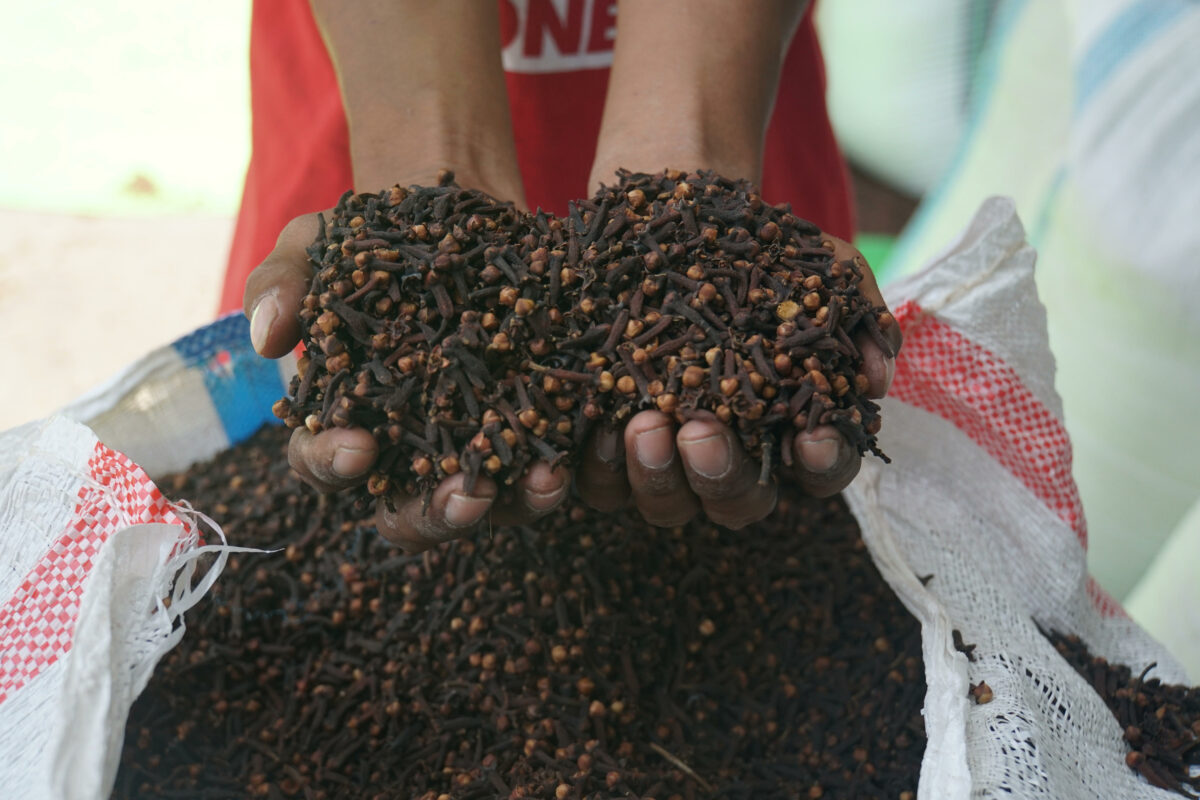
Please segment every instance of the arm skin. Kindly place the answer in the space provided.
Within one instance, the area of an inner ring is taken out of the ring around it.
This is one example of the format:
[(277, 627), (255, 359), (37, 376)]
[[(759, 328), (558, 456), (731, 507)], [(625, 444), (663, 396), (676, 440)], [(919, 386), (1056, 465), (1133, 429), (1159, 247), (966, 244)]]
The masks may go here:
[(704, 167), (730, 177), (744, 177), (760, 183), (764, 142), (785, 55), (807, 3), (786, 0), (620, 0), (614, 57), (591, 181), (592, 189), (604, 181), (611, 182), (617, 167), (653, 173), (669, 165), (688, 171)]
[[(612, 180), (618, 166), (649, 173), (673, 166), (686, 171), (707, 168), (729, 177), (761, 182), (764, 142), (784, 58), (807, 3), (776, 0), (748, 3), (737, 0), (621, 0), (618, 22), (619, 29), (591, 185)], [(775, 506), (777, 486), (758, 486), (759, 465), (746, 454), (730, 429), (714, 420), (693, 420), (678, 428), (671, 418), (654, 410), (633, 416), (623, 433), (603, 435), (581, 465), (579, 487), (586, 501), (600, 509), (622, 506), (631, 494), (645, 519), (662, 526), (682, 524), (702, 509), (715, 522), (737, 529), (765, 517)], [(839, 492), (856, 476), (861, 459), (835, 429), (825, 425), (793, 439), (795, 463), (788, 478), (809, 494), (823, 496)], [(868, 339), (859, 341), (873, 397), (885, 395), (895, 366), (873, 342)], [(876, 306), (885, 304), (868, 270), (862, 288)], [(838, 242), (844, 258), (856, 253), (849, 244)]]
[(377, 191), (392, 185), (433, 184), (439, 169), (452, 168), (461, 183), (522, 205), (524, 196), (517, 163), (505, 81), (500, 56), (499, 11), (496, 3), (473, 0), (391, 0), (375, 3), (345, 3), (338, 0), (312, 0), (313, 11), (338, 74), (349, 130), (355, 186), (358, 191)]

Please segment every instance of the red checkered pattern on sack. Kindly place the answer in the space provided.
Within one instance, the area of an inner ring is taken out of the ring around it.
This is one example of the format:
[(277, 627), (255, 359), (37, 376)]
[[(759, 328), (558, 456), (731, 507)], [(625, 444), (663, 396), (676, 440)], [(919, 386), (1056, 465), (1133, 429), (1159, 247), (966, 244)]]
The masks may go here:
[[(1002, 359), (923, 311), (915, 301), (907, 301), (894, 310), (905, 339), (888, 396), (938, 415), (951, 422), (1010, 472), (1075, 532), (1082, 546), (1087, 547), (1087, 527), (1078, 491), (1072, 476), (1072, 450), (1066, 429), (1056, 415), (1039, 401)], [(1095, 609), (1105, 617), (1124, 614), (1119, 604), (1089, 578), (1087, 592)]]
[(895, 313), (905, 337), (889, 396), (943, 417), (965, 433), (1034, 493), (1047, 507), (1072, 528), (1086, 548), (1087, 530), (1081, 502), (1072, 475), (1072, 448), (1065, 428), (1056, 415), (1036, 398), (1002, 359), (923, 311), (914, 301), (907, 301)]
[(88, 465), (91, 481), (80, 488), (73, 518), (59, 539), (52, 545), (0, 611), (0, 703), (69, 650), (84, 586), (101, 545), (116, 531), (133, 524), (157, 522), (183, 525), (145, 473), (125, 456), (98, 442)]
[(1126, 616), (1126, 613), (1118, 601), (1105, 590), (1089, 575), (1086, 584), (1086, 591), (1093, 606), (1101, 615), (1107, 617)]

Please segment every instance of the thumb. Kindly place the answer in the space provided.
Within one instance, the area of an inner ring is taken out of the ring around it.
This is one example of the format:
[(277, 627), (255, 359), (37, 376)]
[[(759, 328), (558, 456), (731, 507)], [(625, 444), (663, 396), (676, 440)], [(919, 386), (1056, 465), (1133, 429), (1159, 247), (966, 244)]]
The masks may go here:
[(300, 322), (297, 317), (303, 297), (308, 293), (313, 274), (306, 250), (317, 237), (319, 230), (318, 215), (312, 214), (294, 218), (281, 232), (274, 249), (247, 278), (243, 302), (244, 312), (250, 321), (252, 345), (259, 354), (271, 358), (278, 358), (291, 351), (300, 339)]

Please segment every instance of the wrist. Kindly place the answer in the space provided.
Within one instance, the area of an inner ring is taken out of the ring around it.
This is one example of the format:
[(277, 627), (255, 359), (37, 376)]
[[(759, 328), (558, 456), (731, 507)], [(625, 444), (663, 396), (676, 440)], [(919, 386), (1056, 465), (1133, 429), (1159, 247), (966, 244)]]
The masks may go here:
[(764, 132), (751, 128), (728, 125), (714, 127), (707, 122), (704, 114), (675, 114), (670, 124), (647, 126), (644, 120), (612, 119), (602, 128), (588, 186), (594, 191), (602, 183), (613, 184), (618, 167), (637, 172), (655, 173), (665, 168), (689, 172), (697, 170), (713, 170), (718, 174), (732, 179), (743, 178), (759, 183), (761, 178)]
[(498, 198), (524, 205), (523, 185), (515, 159), (510, 127), (455, 117), (436, 108), (418, 109), (414, 107), (394, 113), (372, 112), (368, 120), (349, 120), (351, 156), (355, 189), (359, 191), (375, 191), (394, 185), (433, 185), (442, 169), (452, 170), (459, 185), (487, 192)]
[[(621, 0), (619, 33), (616, 43), (591, 185), (610, 181), (617, 166), (653, 173), (667, 166), (680, 170), (710, 169), (725, 176), (760, 182), (765, 136), (786, 52), (807, 3), (790, 0), (766, 0), (754, 4), (754, 14), (734, 0), (689, 0), (685, 3), (660, 0)], [(671, 29), (674, 46), (663, 42), (662, 31)]]
[(500, 27), (498, 4), (468, 0), (440, 0), (434, 3), (403, 0), (357, 5), (351, 11), (333, 0), (312, 0), (314, 13), (336, 72), (348, 126), (355, 188), (371, 192), (398, 183), (432, 183), (441, 169), (453, 169), (462, 185), (484, 190), (510, 201), (523, 201), (500, 51)]

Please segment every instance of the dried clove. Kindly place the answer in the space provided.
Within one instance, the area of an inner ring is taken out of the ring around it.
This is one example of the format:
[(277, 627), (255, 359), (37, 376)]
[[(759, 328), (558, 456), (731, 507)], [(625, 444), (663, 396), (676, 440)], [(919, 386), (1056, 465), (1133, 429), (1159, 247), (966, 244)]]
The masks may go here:
[[(658, 409), (684, 422), (701, 409), (732, 425), (747, 450), (764, 458), (763, 480), (770, 480), (772, 465), (790, 463), (794, 432), (832, 424), (860, 451), (878, 454), (879, 407), (864, 396), (867, 382), (855, 337), (866, 336), (891, 353), (887, 333), (896, 321), (858, 291), (865, 262), (847, 254), (817, 227), (761, 200), (754, 185), (704, 172), (619, 173), (616, 185), (602, 187), (593, 199), (572, 204), (567, 219), (518, 212), (512, 205), (456, 185), (447, 171), (434, 186), (344, 195), (308, 252), (315, 274), (299, 313), (306, 353), (288, 395), (273, 410), (291, 428), (363, 427), (374, 433), (382, 455), (365, 504), (396, 489), (412, 494), (427, 492), (447, 475), (462, 471), (474, 482), (486, 461), (468, 456), (490, 413), (501, 418), (486, 435), (517, 436), (511, 456), (486, 472), (503, 485), (511, 485), (536, 458), (570, 465), (593, 426), (620, 424), (638, 410)], [(439, 457), (426, 462), (427, 450), (396, 430), (423, 436)]]
[(1118, 722), (1131, 749), (1125, 760), (1127, 765), (1153, 785), (1192, 798), (1200, 796), (1200, 782), (1192, 775), (1200, 765), (1200, 687), (1166, 684), (1157, 678), (1147, 678), (1155, 665), (1150, 664), (1136, 676), (1128, 666), (1110, 663), (1104, 658), (1093, 655), (1078, 636), (1041, 630), (1062, 657), (1089, 683), (1109, 708)]

